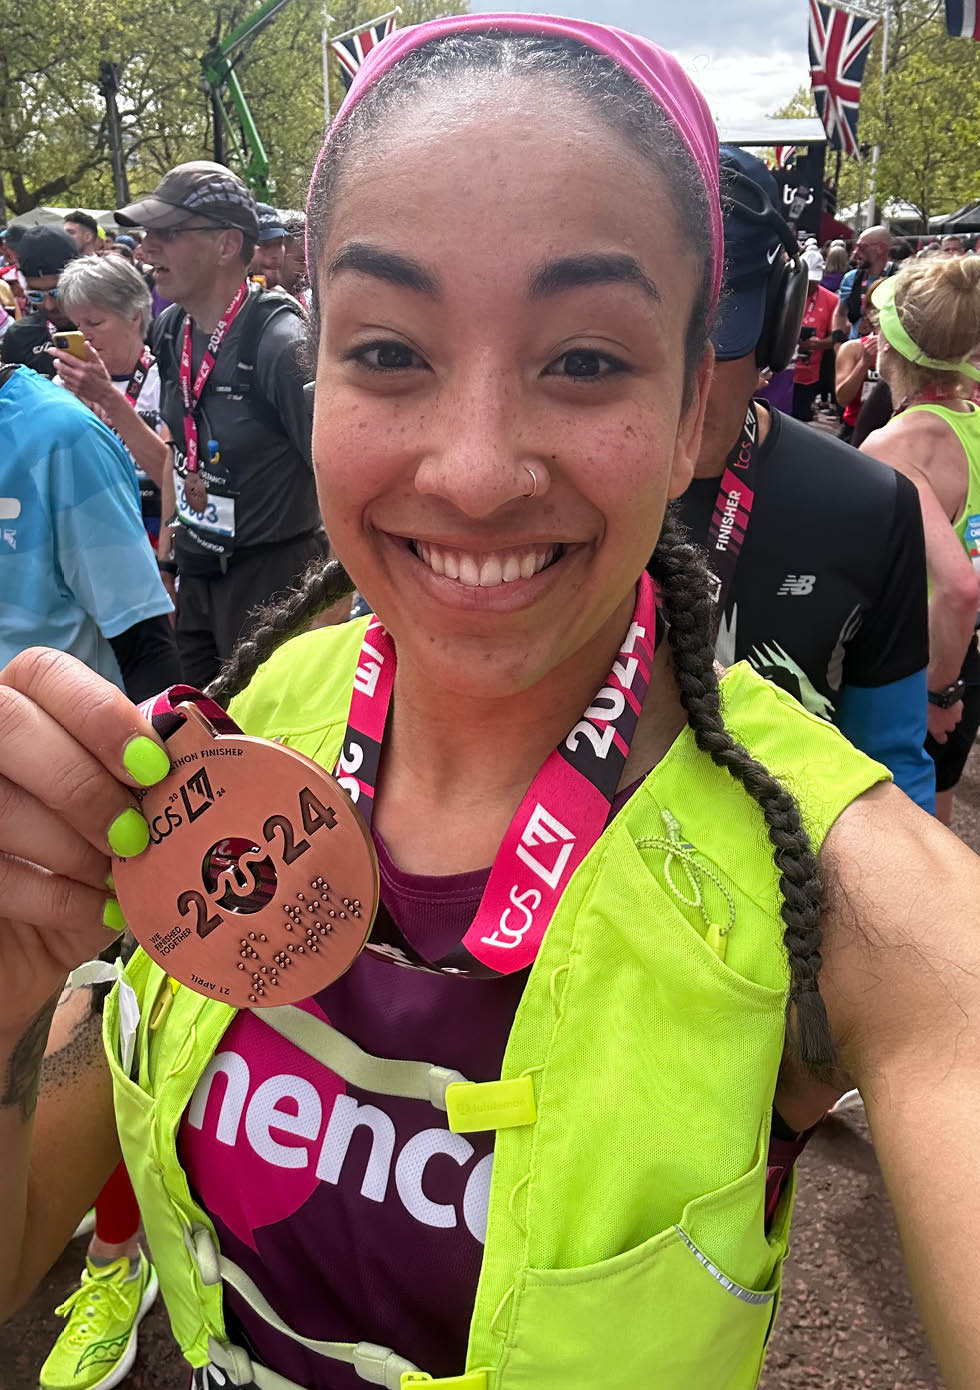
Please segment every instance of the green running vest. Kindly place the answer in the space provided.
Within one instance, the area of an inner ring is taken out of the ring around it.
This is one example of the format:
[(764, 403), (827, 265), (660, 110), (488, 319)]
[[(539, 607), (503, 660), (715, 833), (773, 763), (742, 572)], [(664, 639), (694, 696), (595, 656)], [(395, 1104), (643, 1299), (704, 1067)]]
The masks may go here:
[[(764, 1200), (771, 1108), (782, 1054), (788, 982), (777, 877), (761, 811), (741, 788), (698, 749), (686, 728), (611, 823), (570, 880), (527, 981), (506, 1048), (501, 1077), (533, 1094), (533, 1106), (500, 1106), (483, 1261), (464, 1372), (434, 1382), (423, 1372), (403, 1374), (378, 1347), (359, 1351), (367, 1382), (398, 1387), (427, 1382), (452, 1390), (675, 1390), (686, 1383), (749, 1390), (757, 1383), (777, 1303), (792, 1200), (790, 1183), (766, 1236)], [(248, 1357), (227, 1343), (222, 1311), (221, 1273), (212, 1223), (192, 1198), (176, 1154), (177, 1125), (234, 1012), (175, 983), (138, 951), (106, 1004), (104, 1026), (120, 1137), (175, 1336), (190, 1365), (221, 1364), (234, 1385), (251, 1379)], [(784, 693), (740, 664), (723, 678), (723, 704), (727, 726), (797, 796), (815, 849), (845, 805), (889, 774)], [(343, 737), (363, 621), (306, 634), (280, 648), (230, 708), (246, 732), (278, 738), (332, 769)], [(473, 1087), (476, 1113), (495, 1102), (486, 1085)], [(258, 1383), (287, 1385), (262, 1371)], [(120, 1061), (128, 1037), (132, 1061)]]
[(970, 412), (956, 411), (934, 402), (909, 407), (905, 413), (928, 412), (937, 416), (952, 428), (963, 448), (968, 462), (967, 494), (961, 515), (952, 524), (975, 568), (980, 572), (980, 409), (974, 404)]

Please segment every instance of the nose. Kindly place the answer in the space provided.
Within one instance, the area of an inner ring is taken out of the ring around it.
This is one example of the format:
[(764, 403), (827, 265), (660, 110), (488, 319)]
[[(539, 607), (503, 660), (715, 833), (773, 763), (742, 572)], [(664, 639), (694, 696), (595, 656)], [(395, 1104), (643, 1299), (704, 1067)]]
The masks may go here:
[(443, 498), (471, 520), (488, 518), (512, 501), (533, 495), (539, 499), (549, 488), (552, 476), (543, 455), (530, 444), (530, 426), (519, 380), (504, 371), (491, 372), (479, 365), (466, 381), (442, 392), (416, 472), (415, 485), (419, 493)]

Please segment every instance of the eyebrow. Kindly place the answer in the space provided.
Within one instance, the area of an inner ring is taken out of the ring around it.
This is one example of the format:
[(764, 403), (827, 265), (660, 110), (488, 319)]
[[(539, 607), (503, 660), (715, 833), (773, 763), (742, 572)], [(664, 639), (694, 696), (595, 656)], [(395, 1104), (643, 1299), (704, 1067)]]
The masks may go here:
[(407, 288), (434, 298), (438, 297), (441, 289), (435, 276), (418, 262), (412, 259), (367, 243), (350, 243), (341, 249), (328, 265), (328, 279), (344, 271), (352, 271), (377, 278), (401, 288)]
[(636, 259), (626, 254), (593, 254), (562, 258), (544, 265), (530, 279), (529, 296), (532, 300), (546, 297), (571, 289), (594, 284), (618, 283), (636, 286), (649, 298), (655, 302), (661, 302), (661, 294), (655, 283), (647, 276)]

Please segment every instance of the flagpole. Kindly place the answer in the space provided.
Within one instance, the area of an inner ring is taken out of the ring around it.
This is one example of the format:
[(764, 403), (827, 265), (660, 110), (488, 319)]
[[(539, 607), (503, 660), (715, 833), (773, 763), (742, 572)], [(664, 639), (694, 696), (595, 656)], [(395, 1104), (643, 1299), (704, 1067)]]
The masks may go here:
[[(880, 154), (880, 146), (877, 142), (873, 147), (869, 183), (868, 219), (865, 224), (865, 228), (877, 224), (877, 171)], [(881, 63), (882, 75), (882, 96), (887, 72), (887, 61), (891, 0), (885, 0)]]
[(402, 13), (402, 6), (397, 6), (391, 10), (368, 21), (362, 23), (340, 34), (334, 36), (332, 42), (337, 42), (356, 35), (381, 23), (386, 20)]
[(333, 19), (324, 5), (322, 19), (321, 43), (322, 78), (323, 86), (324, 128), (328, 129), (331, 122), (331, 107), (329, 85), (329, 47), (328, 36), (329, 26)]

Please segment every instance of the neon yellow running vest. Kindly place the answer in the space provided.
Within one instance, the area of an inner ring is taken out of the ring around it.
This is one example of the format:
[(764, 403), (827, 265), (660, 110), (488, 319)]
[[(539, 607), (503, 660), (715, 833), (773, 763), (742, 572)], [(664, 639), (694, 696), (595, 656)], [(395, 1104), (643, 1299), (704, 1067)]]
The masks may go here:
[(968, 475), (966, 499), (960, 516), (952, 524), (976, 569), (980, 573), (980, 409), (975, 404), (969, 413), (954, 410), (933, 402), (909, 407), (905, 413), (928, 412), (938, 416), (952, 428), (963, 448), (968, 462)]
[[(673, 1390), (688, 1384), (748, 1390), (757, 1383), (777, 1302), (793, 1197), (789, 1186), (766, 1237), (764, 1200), (771, 1108), (783, 1047), (787, 979), (777, 878), (761, 812), (745, 791), (701, 753), (686, 728), (610, 825), (574, 875), (552, 920), (517, 1010), (501, 1071), (508, 1095), (499, 1107), (485, 1249), (464, 1369), (438, 1381), (365, 1342), (342, 1352), (368, 1383), (405, 1387), (427, 1382), (453, 1390)], [(243, 1276), (217, 1252), (213, 1225), (192, 1198), (174, 1146), (181, 1116), (234, 1011), (174, 984), (139, 951), (126, 969), (124, 1006), (140, 1008), (134, 1047), (118, 985), (105, 1005), (105, 1027), (119, 1133), (176, 1338), (191, 1365), (221, 1365), (233, 1384), (290, 1385), (253, 1368), (246, 1353), (226, 1341), (220, 1280)], [(725, 719), (734, 734), (795, 793), (816, 849), (842, 808), (888, 773), (780, 690), (738, 665), (723, 680)], [(277, 651), (231, 710), (245, 731), (279, 738), (331, 769), (341, 744), (364, 622), (308, 633)], [(497, 1103), (487, 1084), (461, 1091), (459, 1129)], [(125, 1072), (120, 1059), (128, 1035), (132, 1060)]]

